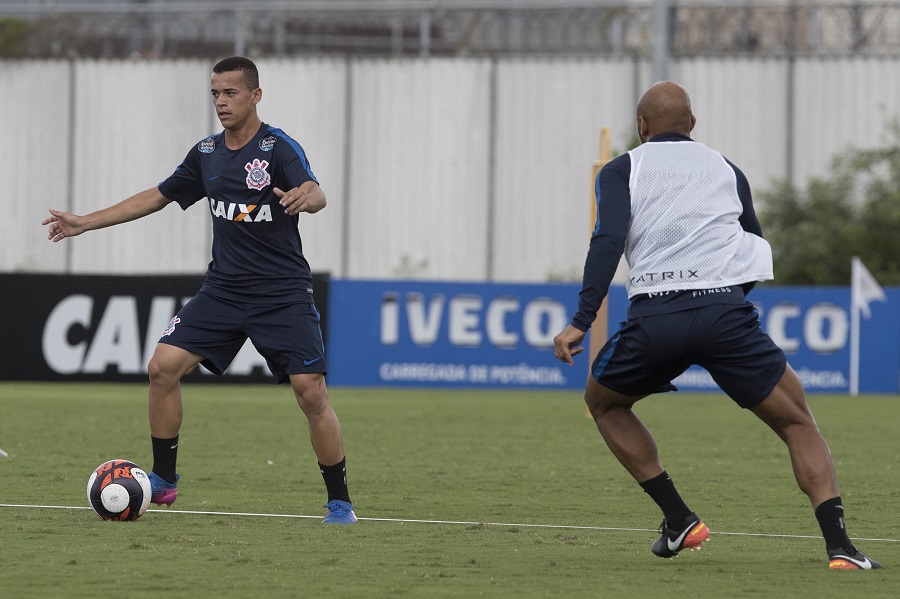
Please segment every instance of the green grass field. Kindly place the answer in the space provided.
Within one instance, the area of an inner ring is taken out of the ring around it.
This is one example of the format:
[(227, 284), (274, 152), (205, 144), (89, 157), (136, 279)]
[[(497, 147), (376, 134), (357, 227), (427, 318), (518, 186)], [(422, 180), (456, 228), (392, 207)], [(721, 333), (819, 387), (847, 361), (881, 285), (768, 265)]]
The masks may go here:
[(328, 597), (836, 597), (896, 597), (900, 588), (900, 553), (897, 419), (900, 397), (811, 396), (810, 402), (835, 456), (851, 537), (886, 568), (873, 572), (829, 572), (813, 511), (794, 483), (785, 446), (761, 423), (720, 395), (668, 395), (646, 399), (637, 410), (657, 436), (663, 462), (690, 505), (714, 531), (704, 550), (664, 561), (649, 553), (662, 515), (609, 453), (587, 416), (579, 393), (331, 389), (331, 397), (344, 429), (351, 492), (361, 523), (346, 527), (322, 526), (324, 487), (308, 442), (306, 424), (287, 387), (193, 385), (185, 388), (185, 423), (181, 433), (179, 499), (171, 510), (153, 509), (134, 523), (104, 522), (86, 507), (85, 486), (92, 469), (109, 458), (127, 458), (151, 468), (145, 385), (0, 383), (0, 447), (9, 453), (0, 466), (0, 597)]

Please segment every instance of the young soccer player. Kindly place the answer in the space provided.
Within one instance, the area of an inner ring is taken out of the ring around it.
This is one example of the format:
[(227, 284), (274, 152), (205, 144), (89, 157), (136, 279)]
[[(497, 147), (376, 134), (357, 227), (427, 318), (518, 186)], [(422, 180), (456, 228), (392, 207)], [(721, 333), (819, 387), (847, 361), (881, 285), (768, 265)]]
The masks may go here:
[(153, 457), (151, 477), (153, 503), (171, 506), (177, 496), (176, 462), (182, 418), (181, 378), (201, 363), (215, 374), (222, 374), (249, 337), (263, 356), (278, 383), (290, 382), (297, 401), (308, 421), (310, 438), (328, 492), (326, 523), (349, 524), (357, 521), (348, 492), (341, 427), (328, 399), (324, 376), (327, 370), (318, 312), (313, 301), (312, 274), (303, 253), (298, 228), (299, 213), (318, 213), (327, 203), (301, 146), (278, 128), (263, 123), (256, 112), (262, 96), (256, 64), (245, 57), (231, 57), (214, 65), (211, 80), (211, 97), (223, 131), (197, 142), (174, 173), (161, 183), (109, 207), (84, 216), (53, 210), (43, 224), (48, 226), (48, 238), (55, 242), (89, 231), (134, 220), (159, 211), (173, 202), (185, 209), (206, 197), (213, 227), (212, 257), (203, 287), (168, 324), (149, 363), (149, 415)]

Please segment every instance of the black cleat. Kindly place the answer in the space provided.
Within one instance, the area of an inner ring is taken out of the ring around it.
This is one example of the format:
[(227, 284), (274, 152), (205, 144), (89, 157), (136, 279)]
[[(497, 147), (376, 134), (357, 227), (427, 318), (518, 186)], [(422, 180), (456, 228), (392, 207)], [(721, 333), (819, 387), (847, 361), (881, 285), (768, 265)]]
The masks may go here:
[(827, 549), (829, 560), (829, 569), (862, 570), (879, 569), (883, 568), (880, 563), (867, 557), (866, 555), (857, 549), (849, 552), (842, 548)]
[(701, 549), (702, 543), (708, 540), (710, 532), (706, 525), (693, 512), (685, 519), (683, 528), (675, 530), (669, 528), (665, 519), (660, 526), (659, 532), (663, 535), (652, 545), (652, 552), (656, 555), (663, 558), (674, 558), (683, 549), (697, 550)]

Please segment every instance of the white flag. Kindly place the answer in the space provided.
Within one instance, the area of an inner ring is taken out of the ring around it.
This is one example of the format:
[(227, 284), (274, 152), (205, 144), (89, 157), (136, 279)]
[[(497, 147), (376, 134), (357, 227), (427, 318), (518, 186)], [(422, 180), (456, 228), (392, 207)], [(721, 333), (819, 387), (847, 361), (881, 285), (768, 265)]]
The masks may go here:
[(871, 318), (870, 302), (875, 301), (885, 302), (887, 298), (882, 288), (857, 256), (852, 258), (851, 305), (852, 310), (861, 312), (866, 319)]

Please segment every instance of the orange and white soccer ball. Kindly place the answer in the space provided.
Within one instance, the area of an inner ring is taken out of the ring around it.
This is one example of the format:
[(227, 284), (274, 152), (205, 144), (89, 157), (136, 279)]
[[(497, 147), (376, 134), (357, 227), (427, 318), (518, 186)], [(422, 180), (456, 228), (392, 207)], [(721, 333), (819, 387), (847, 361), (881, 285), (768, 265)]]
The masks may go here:
[(103, 520), (133, 521), (143, 515), (149, 506), (151, 497), (151, 487), (148, 474), (136, 464), (126, 460), (118, 459), (105, 462), (96, 468), (90, 476), (87, 486), (87, 496), (91, 507)]

